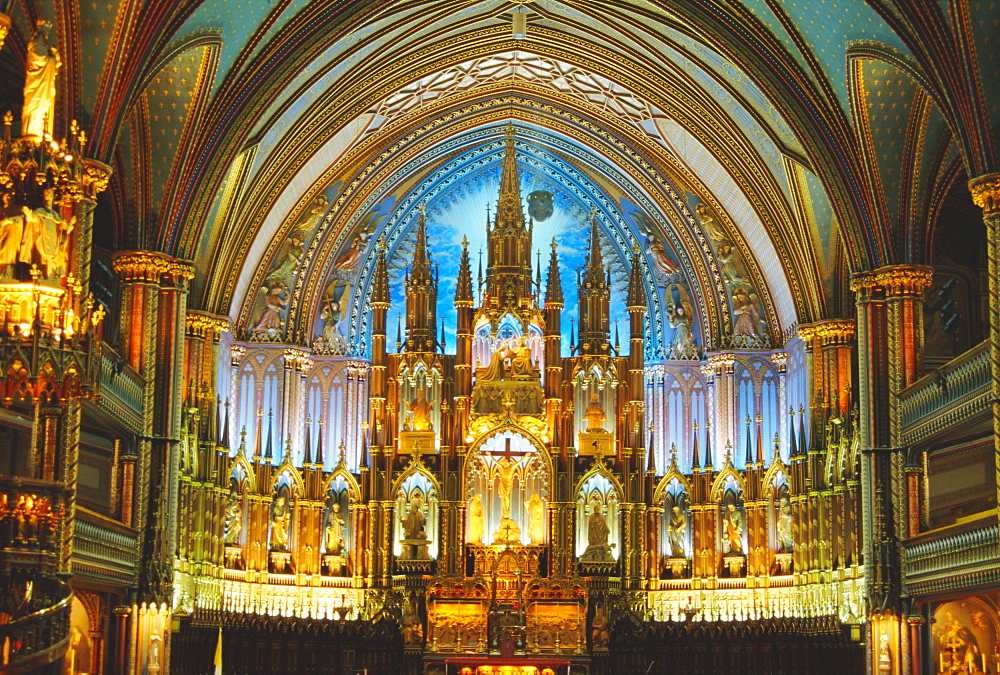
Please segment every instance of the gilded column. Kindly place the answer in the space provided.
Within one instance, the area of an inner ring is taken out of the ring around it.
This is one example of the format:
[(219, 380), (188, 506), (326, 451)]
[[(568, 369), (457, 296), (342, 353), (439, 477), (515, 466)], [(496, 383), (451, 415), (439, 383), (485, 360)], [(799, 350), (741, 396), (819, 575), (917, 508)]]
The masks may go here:
[(982, 175), (970, 181), (969, 186), (974, 202), (982, 209), (987, 236), (989, 307), (990, 343), (993, 425), (995, 444), (995, 454), (998, 498), (1000, 498), (1000, 266), (1000, 197), (1000, 173)]

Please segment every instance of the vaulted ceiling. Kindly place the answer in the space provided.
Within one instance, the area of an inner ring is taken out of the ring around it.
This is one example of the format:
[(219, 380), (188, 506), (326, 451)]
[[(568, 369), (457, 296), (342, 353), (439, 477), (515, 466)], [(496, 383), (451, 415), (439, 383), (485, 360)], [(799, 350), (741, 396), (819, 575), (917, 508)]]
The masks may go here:
[[(90, 154), (116, 168), (95, 241), (106, 250), (157, 249), (197, 263), (191, 303), (249, 326), (268, 275), (289, 262), (289, 339), (310, 340), (324, 295), (365, 284), (365, 256), (377, 236), (388, 241), (402, 270), (415, 207), (425, 202), (429, 215), (454, 229), (482, 228), (499, 165), (504, 125), (515, 124), (523, 188), (554, 193), (565, 253), (572, 260), (576, 237), (594, 209), (621, 275), (634, 246), (642, 249), (655, 305), (687, 293), (696, 304), (703, 345), (719, 345), (731, 328), (734, 292), (741, 288), (755, 298), (771, 345), (796, 324), (850, 314), (847, 275), (887, 264), (929, 262), (942, 206), (957, 183), (996, 169), (1000, 87), (996, 87), (1000, 9), (997, 2), (881, 0), (674, 0), (667, 2), (573, 0), (392, 2), (278, 0), (118, 1), (30, 5), (12, 0), (7, 5), (15, 24), (1, 58), (5, 75), (21, 69), (29, 26), (38, 15), (55, 17), (67, 62), (61, 81), (61, 117), (80, 119), (90, 131)], [(351, 245), (362, 248), (356, 271), (346, 269)], [(20, 93), (9, 85), (3, 101), (16, 110)], [(445, 259), (458, 251), (454, 237), (441, 243)], [(525, 35), (514, 35), (516, 13), (526, 18)], [(664, 270), (654, 242), (677, 271)]]

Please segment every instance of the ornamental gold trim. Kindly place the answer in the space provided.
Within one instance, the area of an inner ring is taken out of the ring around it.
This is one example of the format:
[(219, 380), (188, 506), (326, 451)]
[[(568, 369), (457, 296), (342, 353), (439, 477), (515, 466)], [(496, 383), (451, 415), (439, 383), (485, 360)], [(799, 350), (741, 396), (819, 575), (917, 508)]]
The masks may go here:
[(147, 251), (127, 251), (118, 254), (113, 258), (112, 265), (113, 271), (120, 275), (123, 282), (128, 283), (151, 283), (158, 284), (164, 275), (188, 280), (194, 277), (194, 266), (189, 262), (174, 258), (162, 253)]
[(185, 328), (188, 335), (193, 337), (214, 339), (220, 334), (230, 329), (230, 321), (228, 317), (214, 315), (206, 312), (192, 311), (188, 311), (185, 320)]
[(798, 333), (801, 340), (818, 340), (824, 344), (841, 343), (846, 343), (853, 339), (856, 333), (856, 326), (854, 320), (834, 319), (799, 326)]

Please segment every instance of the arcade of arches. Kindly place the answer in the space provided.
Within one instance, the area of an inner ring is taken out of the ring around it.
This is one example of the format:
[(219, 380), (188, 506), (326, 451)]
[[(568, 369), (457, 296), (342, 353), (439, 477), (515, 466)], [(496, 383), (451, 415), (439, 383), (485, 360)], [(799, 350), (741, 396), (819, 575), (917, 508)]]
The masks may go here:
[(0, 672), (104, 673), (340, 673), (458, 675), (680, 673), (996, 674), (1000, 669), (1000, 452), (1000, 3), (993, 0), (633, 0), (441, 0), (433, 2), (326, 0), (6, 0), (0, 3), (0, 565)]

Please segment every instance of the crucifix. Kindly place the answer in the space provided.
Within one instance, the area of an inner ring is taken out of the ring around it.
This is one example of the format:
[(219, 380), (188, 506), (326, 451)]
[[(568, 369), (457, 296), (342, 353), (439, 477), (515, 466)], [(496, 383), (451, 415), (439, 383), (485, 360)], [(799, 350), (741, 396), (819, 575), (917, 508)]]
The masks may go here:
[(511, 495), (513, 478), (518, 465), (519, 458), (528, 453), (521, 451), (511, 451), (511, 440), (508, 436), (505, 440), (505, 450), (493, 454), (500, 457), (496, 459), (497, 473), (499, 480), (499, 493), (502, 509), (502, 519), (509, 519), (511, 512)]

